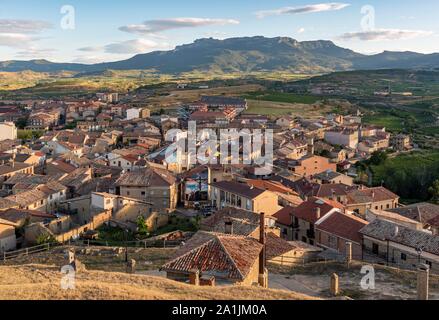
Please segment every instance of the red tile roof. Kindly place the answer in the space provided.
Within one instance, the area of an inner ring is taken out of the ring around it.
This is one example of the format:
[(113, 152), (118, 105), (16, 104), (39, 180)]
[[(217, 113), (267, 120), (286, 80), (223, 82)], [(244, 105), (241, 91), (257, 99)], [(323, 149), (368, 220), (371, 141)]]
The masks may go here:
[(311, 197), (308, 201), (303, 202), (302, 204), (295, 208), (293, 208), (291, 214), (295, 217), (313, 223), (317, 222), (318, 218), (316, 209), (319, 208), (320, 210), (320, 217), (324, 216), (332, 210), (337, 209), (344, 210), (344, 206), (336, 201), (327, 200), (315, 197)]
[(368, 224), (368, 222), (355, 216), (346, 214), (339, 212), (334, 212), (320, 221), (316, 225), (316, 229), (320, 230), (339, 237), (356, 242), (357, 243), (361, 243), (361, 235), (359, 232), (362, 228)]
[(282, 209), (274, 214), (273, 217), (276, 218), (278, 223), (287, 226), (292, 224), (292, 222), (291, 215), (294, 208), (292, 207), (286, 207)]
[(175, 272), (182, 272), (187, 273), (194, 269), (199, 270), (202, 274), (213, 275), (219, 278), (242, 281), (248, 276), (252, 267), (257, 260), (262, 249), (262, 245), (255, 239), (248, 237), (229, 235), (199, 231), (183, 246), (177, 251), (174, 257), (161, 268), (161, 270)]
[(399, 196), (395, 194), (389, 190), (383, 187), (378, 187), (374, 188), (370, 188), (361, 190), (356, 190), (351, 192), (347, 194), (348, 204), (369, 203), (385, 201), (390, 200), (394, 200), (399, 199)]
[(267, 234), (266, 241), (266, 254), (267, 260), (269, 260), (283, 255), (291, 251), (296, 249), (296, 247), (285, 240), (271, 232)]
[(295, 191), (291, 189), (286, 187), (279, 182), (275, 181), (259, 180), (254, 179), (256, 180), (248, 180), (247, 183), (248, 185), (252, 186), (252, 185), (257, 188), (274, 192), (278, 192), (287, 194), (291, 194), (298, 195)]

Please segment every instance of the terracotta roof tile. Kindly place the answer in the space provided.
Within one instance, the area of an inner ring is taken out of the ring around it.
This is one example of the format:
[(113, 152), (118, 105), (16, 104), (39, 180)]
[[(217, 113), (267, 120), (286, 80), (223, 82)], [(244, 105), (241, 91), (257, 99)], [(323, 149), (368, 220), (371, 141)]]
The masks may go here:
[(199, 270), (203, 275), (212, 275), (219, 278), (236, 280), (241, 281), (247, 277), (252, 267), (257, 260), (262, 249), (262, 245), (257, 240), (247, 237), (214, 233), (199, 231), (183, 246), (177, 251), (174, 257), (161, 268), (163, 271), (186, 272), (195, 269)]
[(362, 236), (359, 232), (362, 228), (368, 224), (368, 222), (355, 216), (346, 214), (339, 212), (334, 212), (328, 216), (324, 218), (316, 224), (316, 229), (332, 234), (345, 239), (353, 241), (357, 243), (361, 243)]

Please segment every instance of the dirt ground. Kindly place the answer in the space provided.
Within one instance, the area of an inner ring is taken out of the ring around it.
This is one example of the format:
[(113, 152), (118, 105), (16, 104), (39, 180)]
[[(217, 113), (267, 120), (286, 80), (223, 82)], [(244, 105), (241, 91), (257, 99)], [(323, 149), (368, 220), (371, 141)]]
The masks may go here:
[[(355, 263), (348, 269), (344, 264), (334, 263), (316, 263), (303, 266), (288, 268), (272, 267), (270, 275), (270, 288), (276, 289), (291, 290), (316, 297), (325, 298), (329, 297), (330, 276), (335, 273), (339, 276), (341, 295), (347, 296), (356, 300), (412, 300), (417, 298), (416, 288), (417, 284), (416, 272), (406, 271), (380, 266), (374, 266), (375, 278), (375, 288), (364, 290), (361, 286), (361, 280), (366, 275), (361, 273), (361, 267), (366, 264)], [(430, 300), (439, 300), (439, 276), (430, 275)]]
[[(87, 270), (93, 270), (119, 272), (125, 271), (125, 248), (99, 247), (70, 247), (75, 249), (76, 257), (86, 266)], [(169, 248), (128, 248), (128, 258), (133, 259), (137, 261), (137, 268), (139, 271), (146, 270), (157, 270), (164, 264), (175, 251), (175, 249)], [(65, 254), (67, 247), (53, 248), (50, 252), (43, 252), (28, 256), (24, 255), (16, 259), (0, 262), (0, 266), (5, 265), (43, 264), (44, 265), (62, 265), (66, 260)]]

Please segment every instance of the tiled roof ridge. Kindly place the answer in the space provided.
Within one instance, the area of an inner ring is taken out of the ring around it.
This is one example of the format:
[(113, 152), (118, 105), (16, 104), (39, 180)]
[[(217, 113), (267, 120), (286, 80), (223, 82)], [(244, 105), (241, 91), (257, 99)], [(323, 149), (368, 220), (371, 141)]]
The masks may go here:
[[(236, 264), (233, 258), (222, 242), (220, 237), (219, 234), (215, 233), (215, 237), (220, 244), (226, 254), (228, 258), (229, 262), (233, 263), (232, 264), (238, 272), (242, 279), (246, 279), (245, 278), (246, 275), (243, 274), (240, 269)], [(232, 236), (234, 235), (230, 235), (228, 236)], [(234, 238), (236, 238), (235, 236)]]

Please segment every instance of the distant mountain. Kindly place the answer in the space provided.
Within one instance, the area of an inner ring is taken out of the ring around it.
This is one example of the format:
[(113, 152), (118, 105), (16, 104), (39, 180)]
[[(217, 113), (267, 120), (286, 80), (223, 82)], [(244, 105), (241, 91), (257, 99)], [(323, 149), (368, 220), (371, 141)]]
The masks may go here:
[(90, 73), (109, 70), (153, 69), (161, 73), (178, 73), (194, 71), (200, 71), (224, 73), (228, 72), (287, 71), (302, 73), (324, 73), (336, 71), (397, 68), (406, 69), (434, 69), (439, 68), (439, 54), (423, 54), (411, 52), (391, 52), (387, 51), (374, 55), (365, 55), (357, 53), (351, 50), (339, 47), (330, 41), (311, 41), (299, 42), (291, 38), (283, 37), (272, 38), (260, 37), (244, 37), (219, 40), (210, 38), (197, 40), (193, 43), (176, 47), (173, 51), (158, 51), (150, 53), (137, 55), (129, 59), (121, 61), (88, 65), (84, 64), (64, 63), (53, 63), (47, 60), (13, 61), (0, 62), (0, 71), (20, 71), (29, 70), (37, 72), (71, 71), (85, 73)]

